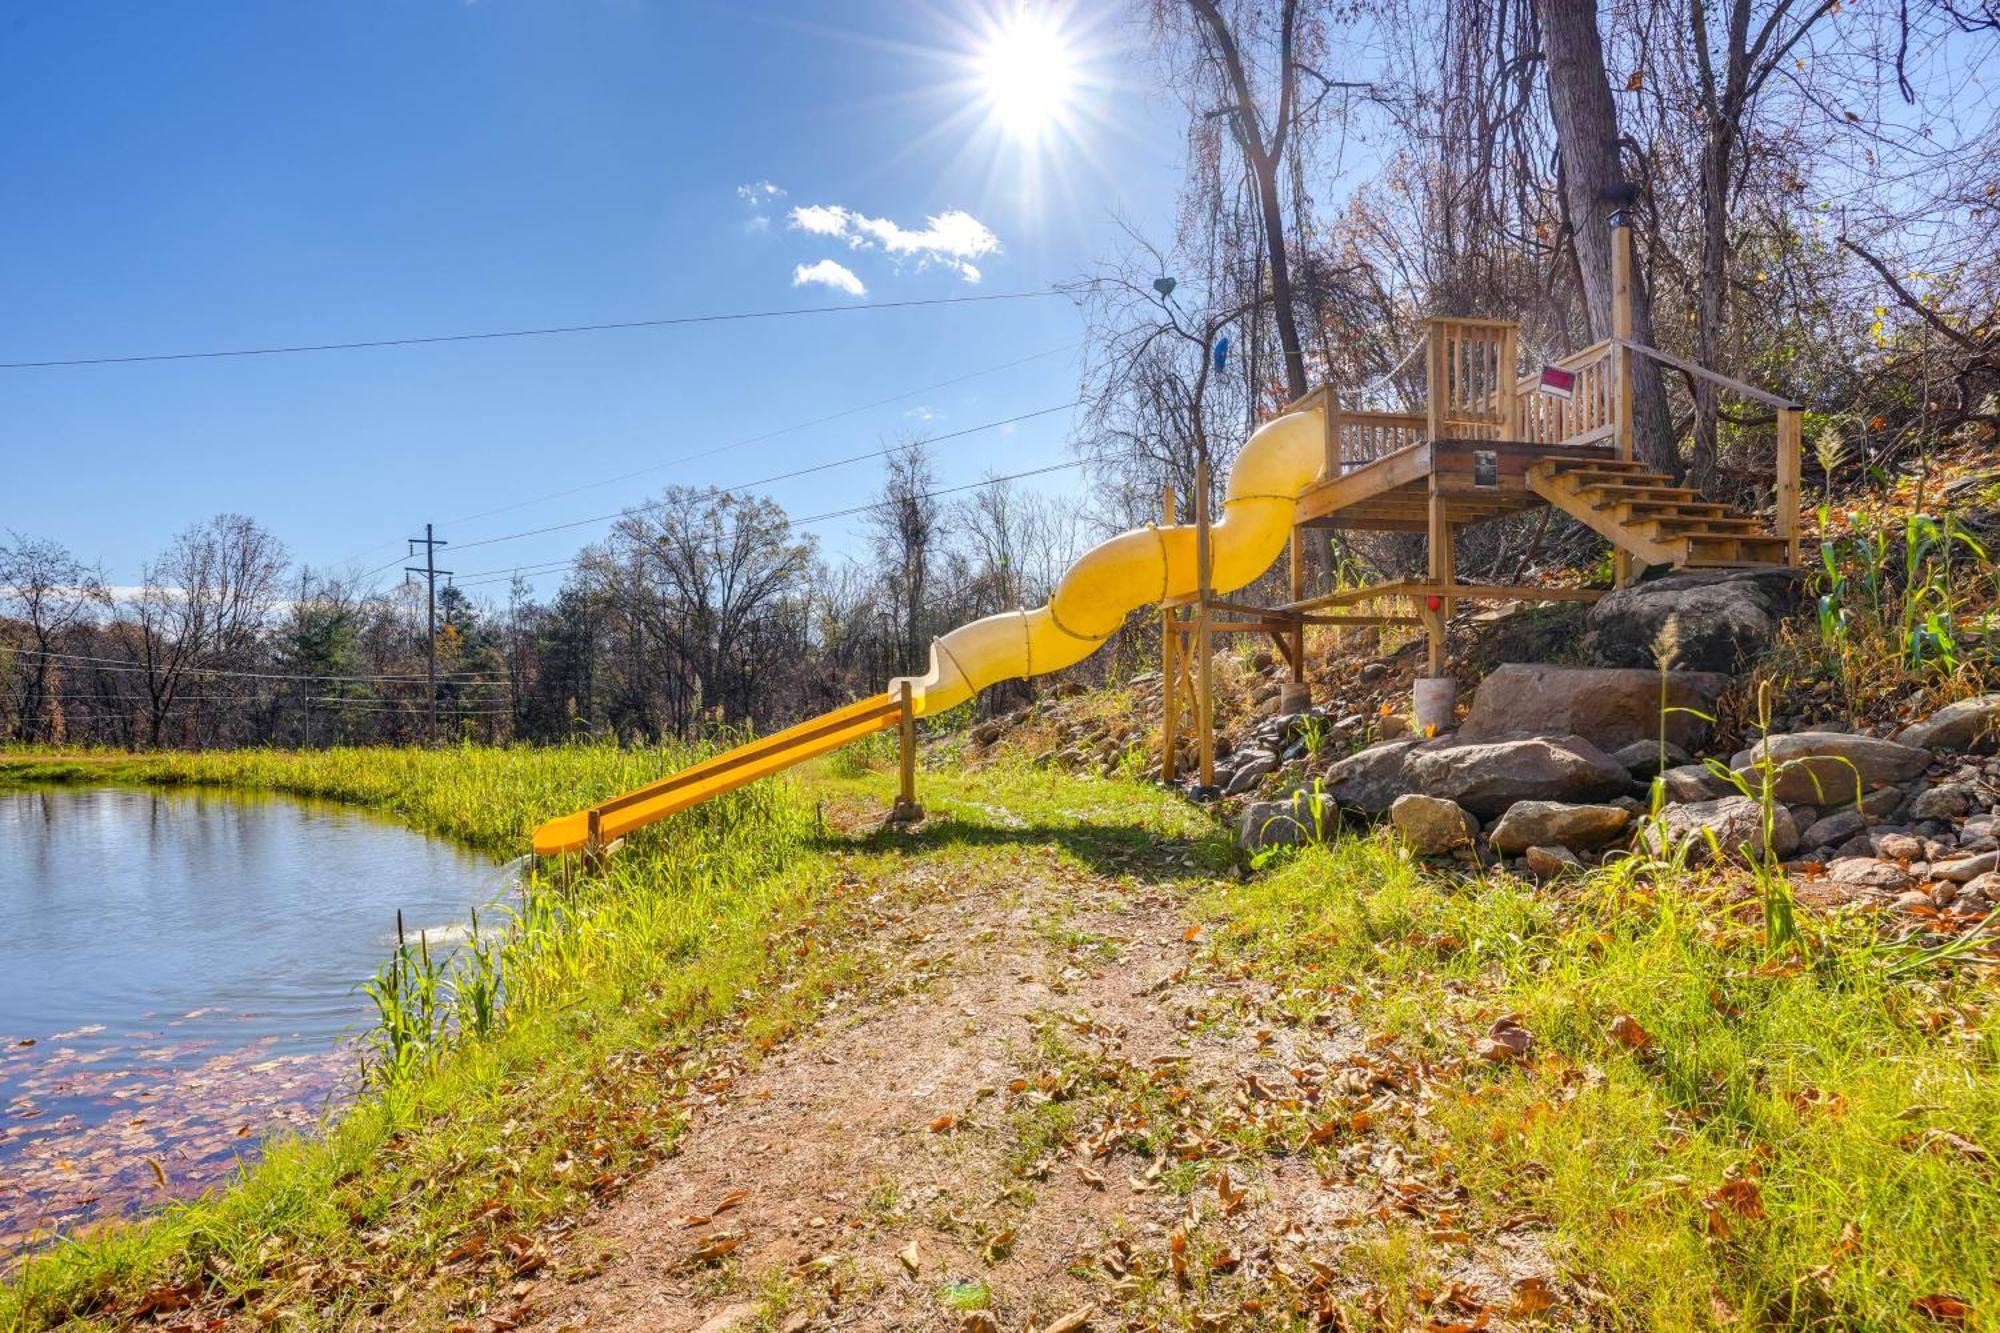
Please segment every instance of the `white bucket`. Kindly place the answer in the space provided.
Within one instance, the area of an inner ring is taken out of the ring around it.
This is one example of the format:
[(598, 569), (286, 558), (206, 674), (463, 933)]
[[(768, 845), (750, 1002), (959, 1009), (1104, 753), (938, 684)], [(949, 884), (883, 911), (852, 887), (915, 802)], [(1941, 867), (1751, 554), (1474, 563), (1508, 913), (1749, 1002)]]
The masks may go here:
[(1419, 677), (1414, 681), (1413, 700), (1416, 725), (1420, 731), (1434, 730), (1441, 733), (1455, 727), (1456, 681), (1450, 677)]

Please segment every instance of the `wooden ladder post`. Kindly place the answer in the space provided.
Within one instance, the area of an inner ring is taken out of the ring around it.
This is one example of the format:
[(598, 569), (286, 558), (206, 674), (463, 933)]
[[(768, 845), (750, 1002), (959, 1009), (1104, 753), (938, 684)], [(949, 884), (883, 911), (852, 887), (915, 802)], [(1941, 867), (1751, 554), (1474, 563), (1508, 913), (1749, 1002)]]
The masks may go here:
[(587, 835), (582, 860), (587, 871), (594, 871), (601, 867), (604, 857), (604, 849), (601, 825), (601, 811), (596, 807), (592, 807), (586, 811)]
[(1198, 591), (1194, 620), (1197, 681), (1195, 706), (1200, 785), (1211, 788), (1214, 784), (1213, 680), (1212, 661), (1213, 638), (1210, 605), (1212, 593), (1209, 511), (1209, 468), (1204, 457), (1197, 463), (1195, 496)]
[(1777, 535), (1786, 540), (1786, 566), (1796, 568), (1800, 565), (1802, 436), (1802, 409), (1795, 406), (1777, 409), (1778, 426), (1776, 467), (1775, 526)]
[(899, 743), (899, 793), (890, 815), (891, 822), (906, 823), (920, 821), (924, 816), (923, 809), (916, 799), (915, 784), (916, 758), (916, 736), (912, 689), (909, 680), (904, 680), (900, 686), (898, 727)]
[[(1170, 784), (1177, 780), (1177, 750), (1181, 697), (1179, 652), (1179, 619), (1174, 607), (1166, 606), (1161, 611), (1162, 657), (1162, 706), (1163, 710), (1161, 780)], [(1164, 487), (1163, 504), (1163, 528), (1172, 528), (1176, 521), (1175, 497), (1172, 483)]]

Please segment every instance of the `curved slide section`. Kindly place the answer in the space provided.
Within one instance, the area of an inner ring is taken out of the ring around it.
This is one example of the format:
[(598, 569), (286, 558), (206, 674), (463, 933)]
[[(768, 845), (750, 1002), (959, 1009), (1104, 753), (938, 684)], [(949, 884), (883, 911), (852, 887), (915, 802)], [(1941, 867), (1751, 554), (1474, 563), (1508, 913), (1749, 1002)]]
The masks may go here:
[[(919, 716), (940, 714), (1000, 681), (1050, 673), (1079, 662), (1096, 650), (1135, 610), (1199, 591), (1195, 527), (1150, 525), (1115, 536), (1084, 554), (1066, 574), (1046, 606), (978, 619), (935, 640), (927, 674), (893, 680), (886, 692), (710, 758), (659, 782), (541, 826), (533, 834), (536, 855), (551, 855), (586, 848), (590, 839), (590, 817), (596, 813), (600, 843), (865, 736), (897, 726), (902, 684), (911, 686), (913, 712)], [(1231, 469), (1219, 519), (1210, 526), (1211, 587), (1225, 594), (1253, 582), (1287, 549), (1297, 498), (1318, 477), (1324, 454), (1324, 435), (1318, 408), (1277, 417), (1252, 435)]]

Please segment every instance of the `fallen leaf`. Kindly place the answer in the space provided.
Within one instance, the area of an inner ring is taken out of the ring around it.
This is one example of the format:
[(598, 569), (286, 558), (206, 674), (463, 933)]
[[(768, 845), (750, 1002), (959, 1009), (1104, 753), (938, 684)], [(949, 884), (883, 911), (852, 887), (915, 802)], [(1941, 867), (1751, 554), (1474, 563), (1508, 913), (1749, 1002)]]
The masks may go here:
[(163, 1167), (157, 1159), (147, 1157), (146, 1162), (153, 1174), (158, 1188), (164, 1190), (168, 1188), (168, 1179)]
[(1010, 1251), (1015, 1237), (1015, 1230), (1010, 1227), (1001, 1230), (989, 1238), (985, 1246), (985, 1254), (988, 1262), (995, 1262)]
[(1754, 1181), (1746, 1179), (1727, 1179), (1711, 1193), (1711, 1199), (1729, 1207), (1741, 1216), (1754, 1220), (1763, 1220), (1767, 1216), (1761, 1197), (1761, 1191)]
[(1078, 1333), (1089, 1326), (1098, 1313), (1097, 1307), (1093, 1305), (1075, 1310), (1061, 1317), (1047, 1326), (1042, 1333)]
[(744, 1238), (743, 1233), (719, 1233), (710, 1238), (690, 1256), (689, 1262), (694, 1263), (712, 1262), (730, 1253), (739, 1246)]
[(1972, 1305), (1958, 1297), (1943, 1293), (1935, 1293), (1912, 1300), (1911, 1305), (1913, 1310), (1937, 1322), (1956, 1324), (1968, 1323), (1973, 1313)]
[(943, 1133), (952, 1129), (958, 1122), (958, 1116), (951, 1113), (946, 1113), (940, 1115), (930, 1122), (928, 1127), (930, 1132), (934, 1134)]
[(1517, 1281), (1512, 1285), (1513, 1296), (1508, 1312), (1515, 1317), (1525, 1317), (1544, 1313), (1556, 1306), (1558, 1302), (1557, 1293), (1543, 1277), (1531, 1276)]
[(1077, 1168), (1078, 1176), (1084, 1183), (1094, 1189), (1103, 1189), (1106, 1183), (1104, 1176), (1085, 1165), (1079, 1164)]
[(1620, 1014), (1609, 1026), (1610, 1035), (1619, 1043), (1629, 1049), (1638, 1050), (1644, 1049), (1652, 1044), (1652, 1037), (1637, 1020), (1628, 1014)]
[(735, 1208), (744, 1202), (749, 1196), (749, 1190), (740, 1188), (728, 1193), (712, 1207), (711, 1212), (718, 1215)]
[(908, 1245), (898, 1252), (897, 1257), (904, 1269), (913, 1277), (917, 1276), (920, 1270), (920, 1257), (917, 1243), (913, 1240)]
[(1181, 937), (1184, 942), (1191, 942), (1197, 938), (1202, 932), (1203, 926), (1196, 924), (1188, 927), (1184, 930)]

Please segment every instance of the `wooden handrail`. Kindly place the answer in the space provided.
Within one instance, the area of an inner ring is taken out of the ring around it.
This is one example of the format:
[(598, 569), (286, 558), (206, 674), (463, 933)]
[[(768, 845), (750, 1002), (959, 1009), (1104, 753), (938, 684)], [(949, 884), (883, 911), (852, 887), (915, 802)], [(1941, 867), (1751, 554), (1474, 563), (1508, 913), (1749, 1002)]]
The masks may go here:
[(1801, 404), (1744, 382), (1720, 374), (1645, 344), (1625, 339), (1614, 339), (1619, 346), (1723, 387), (1772, 407), (1782, 409), (1801, 409)]

